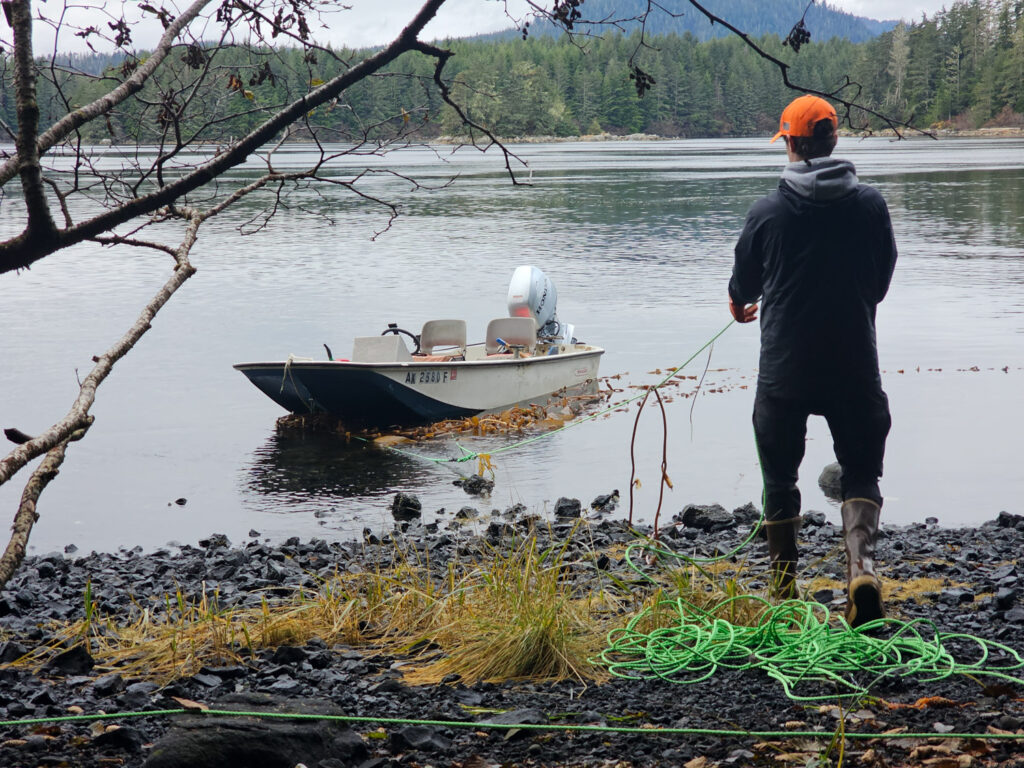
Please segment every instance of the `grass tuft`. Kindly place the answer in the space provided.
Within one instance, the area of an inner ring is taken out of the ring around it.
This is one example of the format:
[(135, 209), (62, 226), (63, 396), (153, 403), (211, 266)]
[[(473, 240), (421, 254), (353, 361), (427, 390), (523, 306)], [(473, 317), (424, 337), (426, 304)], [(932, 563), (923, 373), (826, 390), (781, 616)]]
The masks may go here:
[[(441, 566), (430, 561), (429, 552), (397, 546), (380, 554), (380, 562), (360, 573), (337, 572), (283, 597), (263, 595), (256, 605), (223, 607), (217, 591), (204, 588), (195, 596), (178, 591), (132, 607), (129, 618), (101, 614), (96, 587), (89, 583), (83, 596), (82, 620), (50, 628), (52, 641), (16, 663), (40, 667), (52, 656), (78, 643), (87, 646), (99, 669), (164, 683), (196, 674), (204, 666), (246, 664), (263, 649), (305, 644), (316, 638), (331, 646), (341, 645), (401, 658), (404, 675), (412, 684), (433, 684), (455, 675), (465, 683), (522, 679), (600, 681), (607, 676), (605, 668), (592, 662), (606, 646), (608, 632), (625, 624), (633, 614), (647, 610), (639, 629), (646, 632), (678, 623), (677, 598), (709, 612), (736, 625), (755, 626), (766, 606), (750, 583), (763, 574), (749, 571), (745, 562), (682, 563), (663, 555), (651, 555), (648, 581), (631, 572), (598, 570), (595, 561), (600, 554), (586, 538), (586, 523), (581, 522), (567, 538), (548, 546), (533, 531), (486, 545)], [(618, 545), (603, 554), (619, 559), (623, 553)]]

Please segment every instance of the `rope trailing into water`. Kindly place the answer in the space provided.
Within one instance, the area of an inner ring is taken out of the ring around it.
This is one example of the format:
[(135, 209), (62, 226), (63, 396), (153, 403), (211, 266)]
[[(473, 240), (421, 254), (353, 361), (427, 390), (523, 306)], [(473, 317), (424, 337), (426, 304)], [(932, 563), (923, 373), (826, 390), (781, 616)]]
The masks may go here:
[[(528, 724), (513, 724), (471, 721), (422, 719), (350, 715), (222, 710), (216, 709), (203, 710), (190, 708), (75, 715), (0, 721), (0, 727), (24, 726), (180, 715), (196, 717), (246, 717), (271, 720), (320, 721), (391, 726), (420, 726), (459, 729), (525, 731), (624, 734), (652, 736), (666, 735), (726, 738), (788, 739), (810, 738), (815, 739), (832, 738), (835, 734), (830, 731), (716, 729), (700, 728), (646, 726), (577, 725), (562, 723)], [(1024, 739), (1024, 733), (967, 733), (909, 732), (881, 733), (844, 731), (843, 738), (852, 740), (893, 739), (965, 739), (1019, 741)]]
[[(934, 623), (925, 619), (906, 621), (884, 618), (851, 630), (842, 616), (834, 620), (827, 607), (818, 603), (791, 599), (774, 606), (762, 597), (745, 594), (726, 598), (706, 610), (678, 595), (664, 599), (640, 612), (625, 627), (612, 630), (600, 659), (614, 676), (624, 678), (659, 679), (683, 685), (705, 681), (721, 670), (759, 670), (779, 683), (788, 698), (800, 702), (816, 702), (868, 695), (872, 686), (883, 678), (915, 677), (923, 682), (936, 682), (958, 675), (994, 678), (1024, 686), (1024, 678), (1013, 674), (1024, 668), (1024, 657), (1010, 646), (968, 634), (940, 632)], [(728, 559), (748, 544), (758, 530), (756, 525), (749, 536), (731, 552), (712, 558), (693, 558), (645, 542), (629, 546), (625, 556), (630, 566), (646, 580), (657, 583), (634, 562), (633, 556), (638, 549), (652, 554), (658, 560), (674, 558), (687, 563), (711, 578), (699, 565)], [(957, 642), (974, 647), (978, 657), (973, 661), (959, 661), (946, 645)], [(761, 611), (753, 627), (730, 622), (741, 609), (748, 614)], [(808, 686), (813, 692), (797, 693)]]
[[(550, 437), (594, 420), (620, 409), (647, 396), (648, 391), (660, 389), (702, 353), (716, 342), (736, 321), (730, 320), (727, 324), (677, 367), (673, 368), (661, 381), (635, 395), (608, 407), (546, 432), (497, 448), (491, 448), (484, 452), (471, 451), (454, 441), (463, 455), (456, 457), (433, 457), (392, 446), (385, 446), (387, 449), (406, 456), (439, 464), (462, 463), (479, 459), (483, 453), (489, 456), (514, 450)], [(357, 435), (351, 436), (368, 444), (374, 441)]]

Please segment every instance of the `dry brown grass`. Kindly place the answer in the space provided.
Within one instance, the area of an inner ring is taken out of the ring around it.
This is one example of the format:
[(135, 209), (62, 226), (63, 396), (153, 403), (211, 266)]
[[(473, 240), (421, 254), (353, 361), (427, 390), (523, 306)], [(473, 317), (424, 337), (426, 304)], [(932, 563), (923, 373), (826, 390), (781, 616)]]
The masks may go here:
[(301, 645), (317, 637), (329, 645), (344, 644), (376, 652), (408, 656), (407, 675), (418, 683), (434, 682), (454, 672), (468, 680), (528, 678), (598, 680), (604, 671), (588, 661), (601, 649), (606, 633), (636, 601), (631, 593), (597, 570), (591, 559), (570, 556), (571, 538), (554, 547), (541, 550), (534, 535), (491, 549), (472, 562), (450, 563), (442, 569), (433, 568), (426, 556), (415, 550), (391, 553), (389, 564), (360, 574), (338, 573), (319, 582), (317, 589), (297, 589), (289, 598), (264, 598), (256, 608), (222, 607), (216, 592), (166, 595), (159, 606), (136, 604), (132, 622), (96, 615), (91, 587), (84, 597), (84, 619), (55, 628), (51, 645), (38, 648), (20, 663), (38, 667), (58, 652), (84, 642), (100, 668), (163, 682), (197, 673), (204, 664), (244, 664), (257, 651), (282, 645)]
[[(755, 626), (767, 604), (749, 582), (762, 573), (750, 573), (745, 562), (692, 563), (634, 550), (633, 559), (648, 559), (653, 579), (646, 584), (634, 574), (617, 576), (596, 567), (593, 546), (575, 547), (574, 538), (586, 536), (583, 523), (564, 541), (544, 548), (533, 534), (503, 541), (472, 559), (462, 559), (437, 567), (418, 549), (389, 551), (385, 563), (361, 573), (336, 573), (319, 581), (315, 589), (296, 589), (289, 597), (263, 598), (257, 607), (222, 607), (217, 592), (166, 595), (159, 605), (137, 603), (132, 621), (96, 615), (92, 593), (84, 595), (84, 619), (55, 629), (51, 646), (36, 649), (22, 663), (39, 666), (56, 653), (78, 643), (86, 644), (100, 668), (164, 683), (195, 674), (203, 665), (244, 664), (258, 651), (283, 645), (302, 645), (317, 637), (329, 646), (339, 644), (403, 658), (403, 671), (411, 683), (429, 684), (456, 673), (463, 681), (520, 679), (600, 681), (607, 673), (592, 661), (607, 644), (607, 633), (641, 611), (649, 609), (639, 629), (647, 632), (679, 621), (678, 599), (736, 625)], [(885, 582), (886, 599), (914, 598), (941, 589), (943, 582), (922, 579), (907, 583)], [(843, 585), (817, 578), (808, 585), (811, 590)]]
[[(898, 602), (906, 600), (912, 600), (920, 605), (934, 599), (943, 589), (967, 587), (967, 583), (931, 577), (921, 577), (913, 579), (900, 581), (886, 578), (880, 578), (882, 584), (883, 600), (887, 602)], [(807, 582), (805, 592), (812, 593), (820, 589), (846, 590), (846, 585), (844, 581), (819, 577)]]

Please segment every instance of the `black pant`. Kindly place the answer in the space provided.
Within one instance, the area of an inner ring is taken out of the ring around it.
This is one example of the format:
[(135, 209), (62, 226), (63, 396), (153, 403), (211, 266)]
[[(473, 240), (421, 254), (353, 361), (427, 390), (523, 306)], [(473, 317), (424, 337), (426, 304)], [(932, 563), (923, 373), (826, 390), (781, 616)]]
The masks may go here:
[(882, 501), (878, 481), (882, 474), (885, 442), (891, 423), (887, 395), (880, 389), (809, 400), (793, 400), (763, 395), (759, 390), (755, 398), (753, 422), (764, 480), (764, 505), (766, 520), (780, 520), (795, 517), (800, 513), (800, 494), (797, 487), (798, 469), (805, 452), (806, 425), (809, 414), (825, 416), (832, 436), (835, 455), (842, 469), (841, 489), (843, 498), (868, 498), (881, 505)]

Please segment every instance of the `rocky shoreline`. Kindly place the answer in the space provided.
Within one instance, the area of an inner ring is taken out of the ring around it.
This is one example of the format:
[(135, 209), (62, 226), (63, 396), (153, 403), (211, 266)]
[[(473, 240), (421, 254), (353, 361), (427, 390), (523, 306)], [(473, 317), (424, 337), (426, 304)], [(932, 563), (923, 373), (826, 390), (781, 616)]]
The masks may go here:
[[(289, 541), (277, 545), (257, 537), (236, 546), (216, 534), (194, 545), (144, 554), (137, 550), (108, 554), (54, 553), (31, 557), (0, 596), (0, 722), (0, 766), (190, 766), (270, 766), (320, 768), (437, 765), (625, 766), (830, 765), (837, 759), (833, 738), (842, 717), (846, 731), (880, 734), (870, 741), (847, 739), (844, 759), (848, 765), (1024, 766), (1024, 740), (901, 739), (901, 732), (1024, 734), (1022, 688), (1011, 680), (973, 679), (960, 675), (933, 681), (897, 676), (871, 681), (871, 695), (848, 710), (835, 704), (800, 704), (786, 697), (780, 685), (758, 671), (726, 670), (701, 683), (683, 686), (660, 680), (613, 679), (607, 683), (478, 682), (449, 679), (443, 685), (417, 686), (403, 680), (404, 658), (319, 640), (258, 650), (240, 664), (212, 665), (165, 685), (99, 667), (85, 647), (56, 650), (41, 670), (14, 662), (53, 640), (51, 623), (81, 619), (84, 610), (125, 620), (147, 609), (156, 613), (168, 595), (216, 590), (222, 606), (258, 606), (266, 596), (285, 595), (338, 569), (353, 572), (392, 563), (400, 546), (430, 553), (430, 568), (479, 557), (511, 536), (536, 536), (539, 547), (564, 542), (586, 514), (585, 536), (572, 536), (571, 551), (627, 584), (637, 576), (621, 552), (651, 530), (631, 530), (611, 512), (615, 497), (604, 497), (585, 511), (576, 500), (560, 500), (554, 520), (541, 521), (520, 507), (483, 513), (470, 509), (446, 528), (419, 524), (409, 499), (395, 499), (396, 529), (383, 537), (367, 533), (363, 542)], [(927, 618), (941, 631), (975, 634), (1024, 653), (1024, 567), (1016, 562), (1024, 543), (1024, 517), (1004, 512), (978, 528), (946, 529), (931, 523), (883, 528), (877, 555), (893, 615), (905, 620)], [(690, 505), (662, 527), (661, 542), (670, 549), (708, 556), (728, 552), (745, 539), (759, 516), (751, 504), (736, 510)], [(837, 551), (842, 533), (820, 513), (808, 512), (800, 535), (802, 556), (816, 576), (842, 580), (844, 564)], [(182, 708), (185, 701), (224, 710), (358, 716), (360, 721), (283, 720), (168, 713)], [(766, 570), (766, 546), (758, 540), (737, 556), (754, 576)], [(806, 597), (841, 612), (842, 589), (819, 587)], [(931, 583), (929, 590), (904, 597), (896, 587), (911, 582)], [(572, 730), (576, 726), (629, 726), (632, 732)], [(741, 736), (734, 731), (793, 732), (793, 737)], [(731, 732), (662, 734), (659, 727)], [(119, 719), (95, 719), (99, 713), (141, 713)], [(956, 648), (969, 656), (975, 651), (967, 641)], [(558, 725), (557, 730), (529, 730), (539, 725)], [(51, 721), (71, 715), (84, 720)]]

